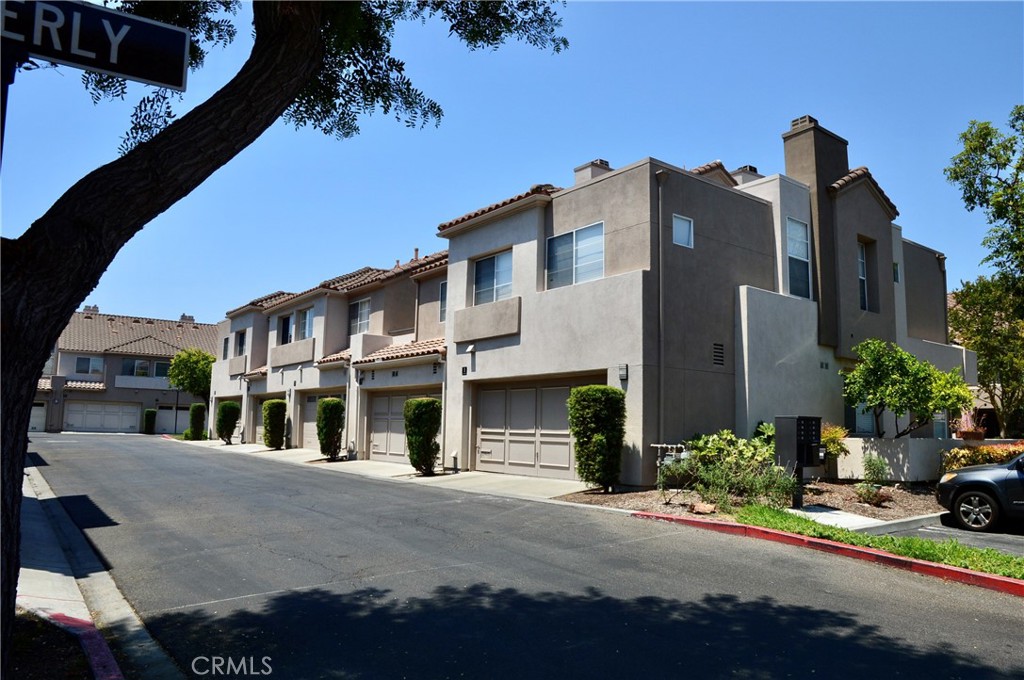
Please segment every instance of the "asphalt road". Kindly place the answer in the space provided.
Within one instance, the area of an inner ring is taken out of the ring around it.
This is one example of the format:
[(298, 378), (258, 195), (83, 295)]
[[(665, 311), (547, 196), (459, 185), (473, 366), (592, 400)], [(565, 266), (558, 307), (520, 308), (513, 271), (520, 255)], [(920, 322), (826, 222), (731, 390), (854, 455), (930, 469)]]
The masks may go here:
[(190, 677), (213, 677), (210, 658), (245, 660), (249, 675), (279, 678), (631, 678), (635, 677), (844, 678), (1007, 678), (1024, 676), (1021, 636), (1024, 608), (1019, 598), (805, 549), (636, 519), (611, 512), (471, 494), (303, 468), (146, 437), (63, 434), (32, 437), (41, 470), (62, 503), (111, 567), (111, 574), (151, 632)]

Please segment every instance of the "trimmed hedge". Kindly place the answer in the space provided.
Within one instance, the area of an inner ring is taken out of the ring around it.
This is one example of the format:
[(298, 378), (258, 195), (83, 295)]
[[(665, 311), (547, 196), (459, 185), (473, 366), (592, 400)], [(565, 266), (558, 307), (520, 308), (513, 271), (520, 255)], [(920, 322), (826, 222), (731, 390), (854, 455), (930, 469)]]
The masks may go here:
[(959, 447), (942, 453), (941, 471), (954, 470), (973, 465), (996, 464), (1010, 461), (1014, 457), (1024, 452), (1024, 439), (1013, 443), (985, 445), (974, 447)]
[(576, 471), (582, 481), (599, 486), (607, 493), (619, 480), (625, 421), (625, 392), (619, 388), (603, 385), (591, 385), (572, 389), (567, 403), (570, 432), (575, 440)]
[(241, 409), (240, 403), (235, 401), (227, 401), (219, 403), (216, 418), (216, 431), (217, 437), (224, 441), (228, 445), (232, 444), (231, 439), (240, 417)]
[(155, 426), (157, 414), (157, 409), (145, 409), (143, 417), (143, 433), (149, 435), (155, 434)]
[(264, 445), (271, 449), (280, 450), (284, 445), (286, 421), (287, 401), (280, 399), (273, 399), (263, 402), (262, 407), (263, 423), (264, 427), (263, 440)]
[(407, 399), (403, 411), (410, 464), (424, 476), (433, 476), (440, 450), (440, 446), (435, 440), (440, 429), (442, 417), (442, 405), (440, 400), (429, 398)]
[(206, 431), (206, 405), (202, 403), (194, 403), (190, 406), (189, 413), (189, 438), (193, 440), (199, 440), (206, 439), (205, 435)]
[(335, 460), (339, 457), (342, 446), (342, 430), (344, 422), (345, 402), (338, 398), (325, 398), (318, 401), (316, 426), (321, 453), (330, 460)]

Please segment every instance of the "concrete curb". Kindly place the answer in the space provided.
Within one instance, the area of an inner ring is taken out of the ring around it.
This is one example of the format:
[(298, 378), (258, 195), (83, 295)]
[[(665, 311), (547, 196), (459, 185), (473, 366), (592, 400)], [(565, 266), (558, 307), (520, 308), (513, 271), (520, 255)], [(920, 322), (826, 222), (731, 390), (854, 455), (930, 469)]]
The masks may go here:
[(891, 521), (855, 530), (861, 533), (877, 536), (884, 535), (897, 531), (910, 530), (933, 525), (938, 522), (940, 517), (948, 513), (945, 512), (931, 514)]
[(636, 512), (631, 516), (643, 519), (666, 521), (702, 529), (766, 540), (803, 547), (885, 565), (921, 574), (981, 587), (1024, 598), (1024, 580), (977, 572), (962, 568), (899, 556), (876, 549), (848, 545), (825, 539), (815, 538), (767, 528), (718, 521), (652, 513)]

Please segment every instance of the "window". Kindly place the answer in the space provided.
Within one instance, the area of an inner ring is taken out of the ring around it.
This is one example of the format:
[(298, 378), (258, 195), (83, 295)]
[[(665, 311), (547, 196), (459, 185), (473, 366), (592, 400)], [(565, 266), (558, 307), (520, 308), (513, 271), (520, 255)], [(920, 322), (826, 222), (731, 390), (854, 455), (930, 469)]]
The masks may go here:
[(124, 358), (122, 361), (121, 375), (125, 376), (148, 377), (150, 374), (150, 362), (147, 360)]
[(674, 244), (690, 248), (694, 248), (693, 220), (689, 218), (678, 215), (673, 215), (672, 232), (672, 239)]
[(78, 374), (99, 375), (103, 375), (103, 359), (98, 357), (76, 357), (76, 368), (75, 372)]
[(351, 336), (368, 332), (369, 327), (370, 307), (370, 299), (364, 299), (349, 304), (349, 332)]
[(297, 317), (296, 340), (303, 340), (313, 336), (313, 320), (314, 316), (312, 307), (302, 310), (297, 313)]
[(485, 258), (476, 261), (475, 266), (474, 295), (474, 305), (484, 304), (511, 297), (512, 263), (512, 251), (510, 250)]
[(789, 291), (791, 295), (811, 299), (809, 226), (805, 223), (791, 218), (787, 218), (787, 243), (789, 274)]
[(860, 305), (860, 309), (867, 311), (869, 308), (868, 287), (867, 268), (867, 259), (866, 244), (858, 241), (858, 278)]
[(874, 413), (872, 409), (868, 407), (866, 403), (861, 403), (856, 406), (855, 434), (875, 435), (875, 422)]
[(898, 262), (893, 262), (893, 279), (894, 283), (900, 283), (900, 271)]
[(170, 362), (162, 361), (155, 361), (154, 364), (154, 377), (167, 377), (169, 370)]
[(236, 333), (236, 356), (241, 356), (245, 354), (246, 348), (246, 330), (242, 330)]
[(292, 342), (293, 332), (292, 318), (290, 314), (286, 316), (279, 317), (278, 323), (279, 329), (279, 345), (284, 345)]
[(547, 244), (547, 288), (551, 289), (601, 278), (604, 274), (604, 257), (603, 223), (598, 223), (573, 232), (549, 238)]
[(447, 295), (447, 281), (441, 281), (439, 289), (439, 321), (443, 323), (446, 321)]
[(225, 337), (223, 340), (223, 344), (222, 359), (227, 360), (229, 357), (230, 337)]

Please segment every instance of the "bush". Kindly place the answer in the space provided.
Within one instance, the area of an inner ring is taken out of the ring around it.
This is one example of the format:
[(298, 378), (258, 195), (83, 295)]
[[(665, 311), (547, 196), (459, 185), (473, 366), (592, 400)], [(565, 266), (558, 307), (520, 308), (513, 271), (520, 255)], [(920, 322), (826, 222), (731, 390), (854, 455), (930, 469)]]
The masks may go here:
[(577, 474), (582, 481), (599, 486), (607, 493), (619, 481), (622, 448), (625, 436), (625, 392), (619, 388), (601, 385), (572, 388), (567, 404), (570, 432), (575, 440), (575, 457)]
[(206, 405), (202, 403), (194, 403), (190, 405), (189, 414), (189, 439), (196, 440), (206, 440)]
[(863, 457), (864, 481), (855, 485), (854, 491), (860, 501), (875, 506), (882, 506), (885, 502), (893, 500), (891, 496), (881, 491), (881, 486), (887, 478), (889, 470), (886, 462), (881, 457), (868, 454)]
[(279, 399), (272, 399), (263, 402), (262, 411), (264, 427), (263, 440), (264, 445), (271, 449), (280, 450), (284, 445), (286, 421), (287, 401)]
[(155, 434), (155, 426), (157, 413), (157, 409), (147, 409), (144, 411), (143, 422), (143, 433), (149, 435)]
[(825, 450), (826, 458), (835, 459), (841, 456), (849, 455), (849, 451), (843, 440), (849, 436), (849, 432), (846, 428), (839, 425), (828, 423), (823, 423), (821, 430), (821, 443)]
[(887, 463), (880, 457), (869, 454), (864, 456), (863, 460), (864, 476), (864, 482), (869, 484), (880, 485), (884, 483), (888, 477), (889, 469)]
[(407, 399), (403, 411), (410, 464), (424, 476), (433, 476), (441, 446), (435, 441), (441, 426), (442, 406), (440, 400), (429, 398)]
[(231, 401), (223, 401), (218, 406), (216, 421), (216, 436), (229, 445), (240, 417), (241, 410), (241, 406), (239, 402)]
[[(189, 440), (193, 440), (191, 428), (186, 428), (181, 435), (181, 439), (188, 441)], [(209, 438), (205, 429), (205, 428), (199, 432), (199, 436), (195, 437), (195, 440), (200, 440), (205, 441)]]
[(316, 425), (321, 454), (330, 460), (335, 460), (339, 457), (342, 445), (342, 430), (344, 422), (345, 405), (344, 401), (338, 398), (326, 398), (319, 400), (317, 407), (317, 418)]
[(962, 447), (956, 448), (942, 453), (941, 471), (954, 470), (973, 465), (992, 464), (1007, 462), (1024, 451), (1024, 440), (1008, 444), (997, 444), (974, 447)]

